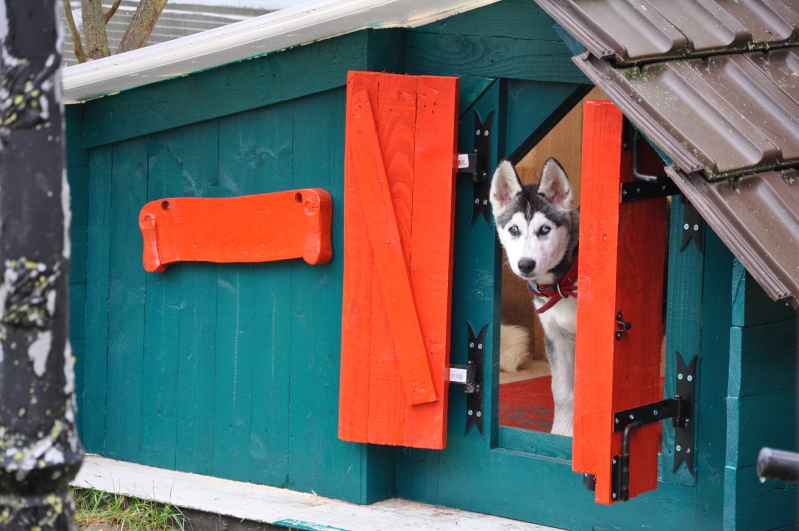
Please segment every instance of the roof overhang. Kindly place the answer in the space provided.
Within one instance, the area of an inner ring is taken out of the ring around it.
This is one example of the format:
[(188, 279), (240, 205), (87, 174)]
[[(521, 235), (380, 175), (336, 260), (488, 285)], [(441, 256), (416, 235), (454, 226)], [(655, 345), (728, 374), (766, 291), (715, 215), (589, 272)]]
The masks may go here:
[(306, 3), (241, 22), (136, 50), (65, 68), (61, 71), (65, 103), (74, 103), (215, 67), (369, 28), (414, 27), (493, 3), (499, 0), (315, 0)]
[(784, 300), (799, 308), (799, 67), (799, 13), (785, 2), (716, 4), (697, 0), (678, 2), (637, 2), (554, 0), (536, 0), (539, 5), (588, 50), (572, 59), (593, 83), (602, 89), (631, 122), (647, 136), (672, 162), (666, 171), (707, 222), (773, 300)]

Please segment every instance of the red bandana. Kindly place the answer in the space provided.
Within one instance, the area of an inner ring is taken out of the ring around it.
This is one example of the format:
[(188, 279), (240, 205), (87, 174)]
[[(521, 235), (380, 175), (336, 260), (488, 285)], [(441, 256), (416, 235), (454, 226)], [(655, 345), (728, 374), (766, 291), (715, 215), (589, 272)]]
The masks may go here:
[(563, 278), (555, 284), (545, 285), (539, 285), (532, 281), (528, 281), (528, 290), (536, 296), (545, 297), (550, 299), (540, 308), (535, 310), (535, 313), (540, 314), (546, 311), (552, 307), (562, 299), (570, 297), (577, 298), (578, 261), (576, 252), (573, 262), (569, 270)]

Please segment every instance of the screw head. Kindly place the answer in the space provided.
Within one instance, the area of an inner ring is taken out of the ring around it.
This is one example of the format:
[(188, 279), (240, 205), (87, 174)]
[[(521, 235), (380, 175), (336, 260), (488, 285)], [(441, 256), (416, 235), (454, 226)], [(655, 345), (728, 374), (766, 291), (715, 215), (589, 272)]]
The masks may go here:
[(615, 420), (615, 424), (618, 424), (620, 422), (618, 418), (613, 419)]
[(658, 414), (658, 410), (654, 410), (653, 413), (656, 417)]
[(615, 458), (613, 458), (612, 462), (613, 464), (617, 464), (617, 459)]
[(682, 380), (683, 379), (683, 375), (682, 373), (678, 373), (678, 380)]
[(479, 204), (480, 200), (479, 202), (479, 199), (476, 199), (474, 200), (475, 204)]
[(697, 225), (696, 223), (693, 227), (694, 232), (695, 231), (698, 231), (699, 227), (698, 223)]
[(617, 494), (615, 493), (612, 494), (612, 499), (615, 499), (613, 500), (617, 499)]
[(471, 416), (473, 415), (473, 410), (469, 409), (471, 410), (468, 410), (468, 415)]
[(688, 223), (684, 224), (684, 230), (689, 230), (690, 227)]
[(470, 342), (469, 345), (470, 348), (473, 348), (474, 346), (474, 342)]
[(691, 452), (691, 448), (686, 448), (686, 453), (690, 454)]
[(691, 382), (693, 379), (694, 378), (690, 375), (687, 376), (687, 381)]
[(481, 411), (477, 411), (476, 414), (476, 415), (479, 419), (481, 416)]
[(680, 452), (682, 449), (680, 445), (676, 445), (676, 447), (675, 448), (677, 452)]
[(484, 132), (484, 136), (489, 136), (489, 130), (485, 130)]
[(634, 415), (632, 414), (629, 415), (630, 420), (634, 420)]
[(481, 134), (481, 130), (477, 129), (475, 133), (475, 134), (479, 136)]
[(483, 346), (482, 343), (479, 343), (477, 346), (478, 349), (481, 350), (482, 350)]

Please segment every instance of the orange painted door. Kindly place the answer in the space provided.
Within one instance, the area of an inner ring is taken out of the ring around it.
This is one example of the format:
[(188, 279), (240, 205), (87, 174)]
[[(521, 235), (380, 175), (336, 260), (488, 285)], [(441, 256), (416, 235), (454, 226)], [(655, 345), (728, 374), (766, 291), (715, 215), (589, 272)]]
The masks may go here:
[[(663, 271), (665, 251), (665, 198), (622, 203), (621, 183), (632, 181), (631, 152), (623, 147), (623, 115), (610, 101), (590, 101), (585, 104), (583, 135), (582, 201), (581, 206), (579, 296), (577, 324), (575, 390), (575, 417), (573, 447), (573, 468), (576, 472), (593, 474), (596, 478), (596, 501), (605, 504), (620, 501), (612, 489), (613, 462), (622, 452), (622, 433), (614, 431), (614, 413), (660, 401), (663, 397), (660, 375), (660, 357)], [(657, 487), (659, 446), (661, 425), (653, 422), (631, 432), (629, 443), (629, 498)], [(619, 314), (632, 325), (630, 329), (617, 335)]]
[(349, 441), (439, 449), (446, 447), (447, 373), (449, 362), (456, 144), (458, 101), (458, 78), (351, 72), (348, 77), (345, 164), (344, 233), (344, 270), (339, 437)]

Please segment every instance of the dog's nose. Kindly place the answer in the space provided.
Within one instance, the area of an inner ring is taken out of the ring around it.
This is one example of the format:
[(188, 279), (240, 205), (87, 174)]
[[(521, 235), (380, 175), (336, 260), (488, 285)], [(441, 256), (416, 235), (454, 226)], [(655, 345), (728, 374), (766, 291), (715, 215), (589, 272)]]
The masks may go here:
[(527, 275), (531, 274), (534, 270), (536, 264), (534, 260), (528, 259), (519, 260), (517, 265), (519, 270), (522, 274)]

